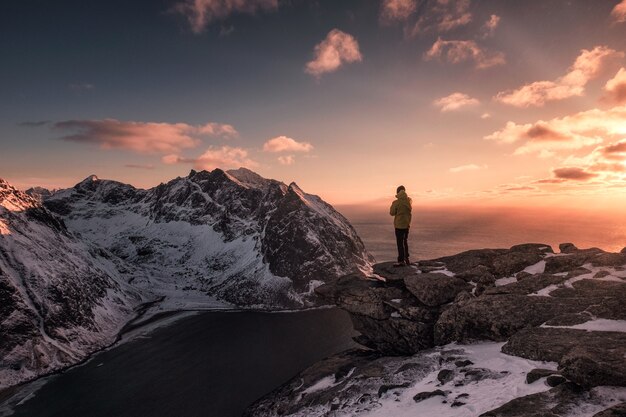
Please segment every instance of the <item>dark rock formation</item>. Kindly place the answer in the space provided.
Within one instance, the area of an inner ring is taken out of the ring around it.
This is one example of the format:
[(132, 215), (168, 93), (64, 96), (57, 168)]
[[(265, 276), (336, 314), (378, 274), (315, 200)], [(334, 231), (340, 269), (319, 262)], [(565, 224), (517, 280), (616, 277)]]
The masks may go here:
[(617, 385), (626, 386), (626, 333), (590, 331), (561, 328), (551, 328), (533, 327), (521, 331), (512, 336), (502, 350), (506, 353), (531, 359), (558, 362), (560, 371), (564, 376), (582, 386)]
[[(619, 415), (622, 405), (613, 404), (612, 391), (602, 391), (601, 386), (626, 387), (626, 332), (594, 330), (596, 326), (607, 325), (616, 326), (626, 319), (626, 257), (624, 253), (608, 253), (596, 248), (580, 249), (571, 244), (561, 244), (561, 254), (555, 254), (547, 244), (527, 244), (505, 249), (475, 250), (433, 260), (420, 261), (415, 266), (394, 268), (388, 263), (375, 265), (373, 276), (355, 274), (331, 280), (315, 290), (319, 296), (347, 311), (360, 334), (356, 341), (384, 356), (376, 356), (376, 378), (389, 378), (420, 367), (413, 359), (395, 370), (380, 368), (385, 359), (393, 362), (393, 355), (409, 355), (434, 346), (457, 342), (470, 343), (476, 340), (506, 342), (501, 352), (533, 360), (556, 362), (559, 370), (535, 369), (526, 374), (526, 383), (533, 384), (532, 391), (544, 386), (546, 391), (517, 398), (483, 415), (493, 417), (567, 415), (568, 410), (581, 406), (610, 416)], [(346, 386), (353, 390), (360, 377), (352, 377), (313, 394), (303, 378), (264, 399), (250, 409), (250, 416), (305, 415), (352, 415), (378, 407), (378, 402), (413, 386), (404, 379), (389, 379), (375, 391), (364, 384), (364, 390), (349, 399), (343, 394)], [(448, 407), (463, 407), (476, 400), (466, 394), (450, 395), (451, 389), (506, 377), (510, 371), (481, 368), (457, 353), (441, 353), (428, 380), (420, 381), (420, 386), (431, 387), (410, 395), (416, 405), (438, 396)], [(310, 397), (303, 409), (294, 398), (295, 393), (309, 390)], [(290, 409), (278, 410), (276, 404), (290, 404)], [(365, 364), (357, 361), (353, 375)], [(355, 406), (358, 397), (364, 406)], [(417, 355), (433, 359), (432, 354)]]

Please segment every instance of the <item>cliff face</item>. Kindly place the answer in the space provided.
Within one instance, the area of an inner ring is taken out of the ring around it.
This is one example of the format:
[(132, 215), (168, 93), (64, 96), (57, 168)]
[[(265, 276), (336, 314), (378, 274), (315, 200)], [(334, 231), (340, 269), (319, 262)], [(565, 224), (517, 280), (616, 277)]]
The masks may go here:
[(134, 315), (133, 308), (141, 302), (141, 297), (126, 282), (121, 271), (122, 267), (109, 253), (82, 241), (68, 230), (63, 222), (42, 206), (39, 201), (19, 191), (0, 179), (0, 389), (78, 362), (96, 350), (113, 342), (120, 329)]
[[(566, 415), (561, 411), (582, 406), (590, 416), (626, 401), (626, 253), (608, 253), (596, 248), (580, 250), (571, 244), (562, 244), (560, 254), (543, 244), (525, 244), (506, 249), (469, 251), (453, 256), (419, 262), (418, 266), (393, 268), (390, 263), (374, 265), (374, 276), (350, 275), (334, 279), (316, 290), (319, 295), (350, 313), (355, 328), (362, 334), (355, 340), (370, 350), (348, 352), (317, 364), (249, 409), (249, 416), (276, 415), (347, 416), (358, 412), (367, 415), (478, 415), (493, 416)], [(507, 388), (507, 393), (495, 394), (490, 390), (499, 385)]]

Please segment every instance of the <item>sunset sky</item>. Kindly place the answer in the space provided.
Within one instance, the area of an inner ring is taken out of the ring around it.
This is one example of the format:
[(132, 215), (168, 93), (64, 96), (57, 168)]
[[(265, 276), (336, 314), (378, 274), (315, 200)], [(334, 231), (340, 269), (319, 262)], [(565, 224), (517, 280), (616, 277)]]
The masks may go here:
[(295, 183), (334, 204), (387, 201), (400, 183), (405, 185), (410, 195), (424, 204), (562, 204), (620, 208), (626, 204), (626, 0), (519, 1), (491, 0), (103, 0), (49, 1), (20, 0), (0, 2), (0, 176), (18, 186), (69, 187), (91, 174), (145, 188), (198, 169), (249, 167), (265, 177)]

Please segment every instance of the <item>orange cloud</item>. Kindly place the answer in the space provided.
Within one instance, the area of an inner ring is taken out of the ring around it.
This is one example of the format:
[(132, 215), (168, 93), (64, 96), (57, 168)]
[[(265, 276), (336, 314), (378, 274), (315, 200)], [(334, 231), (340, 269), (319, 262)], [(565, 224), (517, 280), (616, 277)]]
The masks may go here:
[(417, 10), (417, 4), (416, 0), (383, 0), (381, 7), (380, 18), (382, 22), (387, 23), (395, 21), (405, 21)]
[(469, 11), (470, 4), (470, 0), (437, 0), (430, 3), (422, 13), (416, 23), (411, 27), (405, 30), (407, 36), (416, 36), (423, 33), (432, 32), (444, 33), (459, 27), (466, 25), (472, 21), (472, 15)]
[(161, 158), (163, 163), (168, 164), (190, 163), (194, 165), (194, 168), (201, 170), (211, 170), (217, 168), (227, 169), (243, 167), (254, 168), (258, 166), (258, 163), (249, 158), (247, 150), (237, 147), (221, 146), (223, 147), (209, 147), (203, 154), (196, 158), (186, 158), (175, 154), (167, 155)]
[(587, 181), (597, 176), (598, 175), (586, 171), (582, 168), (578, 167), (564, 167), (562, 168), (553, 169), (553, 173), (556, 179), (570, 180)]
[(493, 37), (495, 33), (495, 31), (499, 25), (501, 19), (498, 15), (492, 14), (487, 22), (482, 26), (481, 30), (483, 38)]
[(284, 136), (279, 136), (269, 140), (264, 143), (263, 147), (263, 151), (268, 152), (276, 153), (281, 152), (307, 152), (312, 151), (313, 147), (310, 143), (304, 142), (299, 142), (291, 138)]
[(467, 107), (475, 106), (480, 104), (479, 100), (473, 98), (466, 94), (458, 92), (455, 92), (445, 97), (435, 100), (433, 104), (438, 107), (439, 107), (442, 112), (447, 112), (461, 109)]
[(604, 89), (606, 93), (604, 99), (611, 102), (619, 104), (626, 104), (626, 68), (620, 68), (617, 74), (605, 84)]
[(590, 80), (596, 78), (606, 66), (610, 59), (624, 56), (624, 54), (604, 46), (597, 46), (591, 51), (583, 49), (567, 73), (555, 81), (538, 81), (523, 86), (515, 90), (499, 92), (494, 98), (499, 102), (519, 107), (542, 106), (549, 101), (561, 100), (576, 96), (582, 96), (586, 85)]
[(626, 0), (623, 0), (613, 8), (611, 12), (611, 16), (615, 22), (619, 23), (623, 23), (626, 22)]
[(102, 120), (71, 120), (54, 123), (54, 128), (60, 130), (73, 131), (74, 133), (61, 137), (62, 140), (83, 143), (95, 144), (104, 149), (123, 149), (145, 154), (156, 153), (176, 153), (183, 149), (197, 147), (201, 142), (194, 136), (209, 135), (232, 136), (237, 134), (236, 130), (230, 125), (211, 123), (205, 125), (195, 126), (184, 123), (166, 123), (123, 121), (112, 119)]
[(314, 47), (314, 59), (306, 64), (305, 72), (319, 78), (322, 74), (337, 71), (343, 64), (363, 61), (357, 40), (351, 35), (334, 28), (328, 34), (324, 40)]
[(277, 158), (278, 162), (282, 165), (292, 165), (295, 163), (295, 159), (294, 155), (286, 155), (284, 156), (280, 156)]
[(544, 156), (551, 156), (556, 151), (578, 149), (588, 146), (596, 145), (608, 140), (613, 140), (626, 134), (626, 105), (605, 110), (594, 109), (559, 118), (527, 124), (517, 124), (513, 122), (508, 122), (503, 129), (497, 131), (483, 138), (506, 144), (523, 143), (515, 150), (515, 154), (539, 153)]
[(214, 21), (223, 20), (236, 13), (254, 14), (260, 11), (272, 11), (278, 9), (278, 0), (185, 0), (174, 5), (173, 11), (182, 15), (187, 19), (194, 33), (200, 33), (209, 25)]
[(626, 139), (624, 139), (620, 141), (607, 146), (603, 148), (601, 148), (602, 153), (606, 155), (613, 155), (618, 154), (620, 155), (622, 159), (626, 159)]
[(490, 52), (478, 46), (476, 42), (471, 40), (457, 40), (445, 41), (439, 38), (425, 54), (424, 57), (427, 60), (437, 59), (454, 64), (466, 62), (473, 62), (476, 69), (483, 69), (507, 63), (504, 56), (501, 52)]
[(468, 165), (464, 165), (451, 168), (448, 170), (452, 173), (458, 173), (468, 171), (475, 171), (485, 169), (489, 168), (488, 167), (487, 165), (480, 166), (475, 164), (466, 164)]
[(155, 166), (151, 164), (127, 164), (123, 167), (135, 169), (152, 170), (156, 167)]

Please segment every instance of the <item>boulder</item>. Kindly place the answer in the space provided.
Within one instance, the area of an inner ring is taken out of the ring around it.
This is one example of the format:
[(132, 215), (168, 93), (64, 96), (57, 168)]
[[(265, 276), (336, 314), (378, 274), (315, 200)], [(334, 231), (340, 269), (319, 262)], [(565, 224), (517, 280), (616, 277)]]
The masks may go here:
[(420, 402), (433, 397), (436, 396), (446, 396), (445, 392), (441, 390), (433, 390), (435, 391), (425, 392), (421, 392), (417, 394), (412, 399), (416, 402)]
[(530, 384), (542, 378), (544, 378), (554, 374), (556, 372), (548, 369), (544, 369), (536, 368), (532, 370), (526, 375), (526, 383)]
[(578, 249), (573, 243), (562, 243), (560, 244), (559, 245), (559, 249), (561, 253), (573, 253), (579, 250)]
[(394, 267), (394, 262), (385, 262), (383, 263), (375, 264), (373, 268), (374, 273), (385, 278), (388, 284), (394, 285), (395, 283), (402, 285), (403, 279), (407, 276), (416, 275), (420, 273), (418, 269), (412, 266), (408, 266)]
[(594, 417), (622, 417), (626, 416), (626, 402), (625, 402), (618, 404), (598, 413), (593, 416)]
[(523, 330), (513, 335), (503, 347), (502, 352), (534, 360), (559, 362), (559, 370), (562, 375), (583, 387), (590, 387), (603, 385), (626, 386), (626, 333), (618, 332), (602, 332), (563, 328), (536, 327)]
[(437, 345), (450, 343), (456, 341), (465, 341), (483, 339), (498, 341), (505, 341), (511, 336), (523, 329), (530, 326), (537, 326), (558, 315), (566, 313), (575, 313), (585, 309), (587, 304), (581, 304), (582, 300), (572, 299), (563, 299), (552, 297), (533, 297), (517, 294), (504, 294), (490, 295), (486, 294), (461, 304), (453, 304), (444, 310), (434, 326), (434, 340)]
[(578, 404), (583, 393), (579, 387), (572, 383), (564, 383), (548, 391), (517, 398), (491, 411), (481, 414), (480, 417), (536, 417), (559, 416), (567, 415), (568, 411)]
[(362, 338), (356, 341), (387, 355), (409, 355), (421, 350), (434, 346), (433, 339), (433, 327), (431, 323), (416, 322), (402, 318), (391, 318), (387, 320), (378, 320), (366, 316), (355, 314), (350, 315), (355, 330), (362, 334)]
[(385, 303), (395, 299), (407, 299), (412, 298), (408, 292), (400, 288), (385, 285), (382, 281), (367, 279), (363, 275), (353, 274), (334, 279), (323, 285), (315, 289), (316, 294), (328, 301), (349, 312), (370, 317), (378, 320), (389, 318), (393, 310), (388, 307)]
[(407, 276), (404, 277), (404, 282), (409, 292), (422, 303), (427, 306), (434, 307), (449, 303), (454, 300), (457, 295), (462, 292), (471, 290), (472, 286), (459, 278), (437, 273), (426, 273)]

